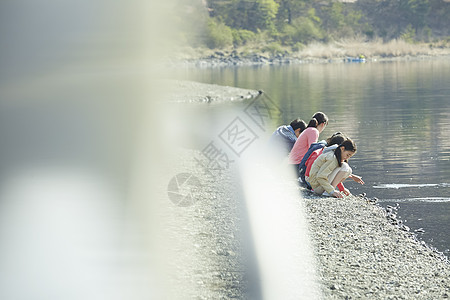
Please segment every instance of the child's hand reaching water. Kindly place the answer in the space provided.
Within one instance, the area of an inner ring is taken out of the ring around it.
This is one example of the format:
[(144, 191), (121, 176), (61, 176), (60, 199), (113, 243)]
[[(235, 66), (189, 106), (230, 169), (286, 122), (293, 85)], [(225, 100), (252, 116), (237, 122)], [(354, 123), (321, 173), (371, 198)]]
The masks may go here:
[(355, 175), (353, 174), (349, 176), (351, 179), (358, 183), (363, 185), (364, 183), (364, 181), (363, 181), (361, 176)]

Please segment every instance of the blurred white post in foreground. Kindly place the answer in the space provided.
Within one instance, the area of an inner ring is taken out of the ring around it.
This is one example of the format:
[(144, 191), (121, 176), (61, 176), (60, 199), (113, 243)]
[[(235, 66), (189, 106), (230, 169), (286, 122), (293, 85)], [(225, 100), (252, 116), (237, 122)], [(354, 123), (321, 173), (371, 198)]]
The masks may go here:
[(312, 246), (310, 240), (308, 225), (305, 209), (301, 201), (301, 196), (294, 178), (293, 170), (279, 166), (279, 162), (271, 163), (271, 158), (266, 151), (260, 151), (265, 148), (262, 146), (248, 153), (240, 162), (244, 190), (250, 226), (253, 238), (255, 251), (257, 256), (263, 299), (321, 299), (316, 270), (316, 263)]
[(148, 135), (154, 142), (146, 160), (139, 163), (147, 164), (145, 188), (131, 184), (137, 132), (153, 128), (140, 128), (142, 116), (153, 118), (151, 124), (160, 124), (153, 109), (154, 99), (158, 99), (153, 80), (162, 74), (153, 66), (160, 52), (161, 38), (166, 36), (163, 5), (168, 2), (135, 0), (120, 2), (102, 0), (92, 1), (68, 1), (19, 0), (0, 2), (0, 34), (3, 46), (0, 55), (0, 224), (0, 299), (143, 299), (158, 298), (160, 291), (158, 260), (152, 226), (156, 213), (152, 204), (152, 184), (158, 169), (158, 135)]

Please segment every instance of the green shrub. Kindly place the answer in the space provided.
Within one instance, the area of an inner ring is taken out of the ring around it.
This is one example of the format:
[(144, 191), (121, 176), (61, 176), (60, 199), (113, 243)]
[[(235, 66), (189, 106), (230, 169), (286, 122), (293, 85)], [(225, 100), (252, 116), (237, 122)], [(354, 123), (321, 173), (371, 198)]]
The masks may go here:
[(281, 45), (277, 42), (273, 42), (262, 48), (263, 53), (264, 52), (268, 52), (272, 55), (282, 54), (285, 52)]
[(370, 39), (376, 38), (375, 37), (375, 32), (372, 26), (367, 23), (363, 23), (361, 27), (361, 32), (365, 35)]
[(293, 38), (296, 34), (297, 30), (296, 27), (293, 26), (289, 24), (285, 24), (279, 34), (279, 39), (282, 43), (284, 45), (292, 45), (293, 43)]
[(294, 36), (293, 35), (292, 40), (295, 44), (296, 42), (307, 43), (314, 40), (321, 40), (324, 36), (323, 32), (317, 24), (312, 20), (308, 18), (301, 17), (293, 21), (293, 23), (296, 29)]
[(422, 30), (421, 34), (422, 38), (423, 41), (428, 42), (432, 40), (432, 31), (430, 27), (426, 26), (422, 29)]
[(247, 43), (255, 40), (255, 38), (256, 34), (253, 32), (248, 30), (240, 29), (233, 29), (232, 31), (233, 41), (234, 45), (238, 46), (247, 44)]
[(305, 47), (306, 46), (302, 43), (299, 42), (295, 43), (292, 47), (292, 51), (298, 52), (299, 51), (303, 50)]
[(233, 36), (232, 29), (223, 23), (214, 19), (210, 18), (207, 23), (206, 38), (205, 42), (207, 46), (212, 49), (217, 48), (224, 48), (232, 45), (233, 41)]
[(293, 20), (292, 24), (285, 24), (281, 30), (279, 35), (279, 39), (283, 45), (287, 45), (294, 46), (298, 43), (305, 44), (314, 40), (322, 40), (325, 36), (323, 32), (320, 27), (320, 23), (317, 22), (318, 18), (312, 16), (310, 17), (301, 17)]
[(415, 31), (411, 24), (409, 24), (404, 31), (403, 34), (401, 34), (400, 38), (405, 41), (409, 43), (413, 43), (415, 38)]

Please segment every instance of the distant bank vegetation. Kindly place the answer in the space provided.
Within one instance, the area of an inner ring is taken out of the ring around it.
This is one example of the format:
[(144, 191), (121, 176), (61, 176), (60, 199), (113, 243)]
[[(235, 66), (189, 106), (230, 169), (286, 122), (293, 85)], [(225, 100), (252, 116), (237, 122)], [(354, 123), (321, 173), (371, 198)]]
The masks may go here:
[(450, 0), (359, 0), (355, 1), (305, 0), (178, 0), (177, 13), (174, 22), (177, 27), (177, 40), (183, 46), (187, 46), (197, 49), (218, 49), (227, 51), (238, 50), (242, 53), (251, 52), (264, 52), (273, 55), (281, 54), (306, 53), (320, 51), (310, 55), (324, 57), (340, 55), (360, 54), (386, 56), (425, 54), (450, 48)]

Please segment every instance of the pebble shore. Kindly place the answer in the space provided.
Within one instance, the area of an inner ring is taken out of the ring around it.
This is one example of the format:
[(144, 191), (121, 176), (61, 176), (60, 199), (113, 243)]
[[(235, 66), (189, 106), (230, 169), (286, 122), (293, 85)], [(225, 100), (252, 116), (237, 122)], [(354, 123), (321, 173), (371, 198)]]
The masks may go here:
[(392, 222), (388, 211), (370, 201), (370, 198), (352, 196), (340, 199), (325, 197), (310, 196), (306, 194), (301, 201), (306, 201), (307, 214), (311, 230), (311, 237), (315, 246), (321, 278), (322, 289), (326, 299), (447, 299), (450, 295), (450, 266), (446, 257), (432, 249), (424, 243), (417, 240), (414, 234)]
[[(450, 265), (447, 258), (416, 238), (395, 216), (395, 208), (385, 209), (375, 203), (376, 199), (363, 196), (350, 196), (343, 199), (318, 197), (299, 187), (298, 192), (299, 209), (305, 209), (309, 228), (310, 238), (315, 257), (321, 295), (320, 299), (446, 299), (450, 297)], [(235, 175), (238, 170), (231, 169), (216, 181), (201, 180), (203, 175), (195, 168), (195, 161), (191, 158), (199, 155), (199, 149), (181, 149), (172, 168), (173, 172), (190, 172), (202, 181), (194, 204), (181, 208), (177, 203), (169, 203), (165, 218), (167, 227), (164, 236), (175, 243), (173, 263), (176, 273), (173, 283), (180, 288), (174, 292), (175, 298), (204, 299), (258, 299), (258, 292), (248, 293), (255, 287), (249, 278), (255, 272), (246, 270), (249, 265), (246, 261), (249, 253), (246, 242), (248, 229), (242, 221), (246, 218), (242, 204), (245, 200), (240, 191)], [(178, 96), (184, 88), (185, 102), (205, 102), (212, 94), (215, 102), (250, 97), (258, 92), (189, 82), (176, 82)], [(174, 98), (176, 103), (182, 100), (181, 96)]]

